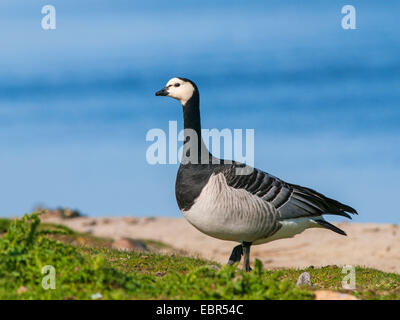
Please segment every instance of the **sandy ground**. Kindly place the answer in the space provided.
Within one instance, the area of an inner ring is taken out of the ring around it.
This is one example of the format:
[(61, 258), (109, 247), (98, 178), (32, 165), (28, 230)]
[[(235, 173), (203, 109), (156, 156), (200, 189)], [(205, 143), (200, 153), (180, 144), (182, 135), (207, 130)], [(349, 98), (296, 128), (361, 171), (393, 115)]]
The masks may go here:
[[(347, 238), (327, 230), (319, 229), (310, 229), (291, 239), (285, 239), (252, 247), (251, 259), (257, 258), (261, 260), (266, 268), (294, 267), (299, 268), (311, 266), (338, 265), (358, 265), (371, 267), (390, 272), (400, 273), (400, 227), (396, 225), (380, 224), (341, 223), (337, 225), (348, 233)], [(94, 235), (116, 239), (123, 237), (158, 240), (185, 251), (189, 254), (225, 263), (236, 243), (215, 239), (207, 236), (198, 231), (183, 218), (134, 218), (130, 217), (110, 218), (98, 218), (81, 217), (72, 219), (51, 218), (45, 221), (63, 224), (79, 232), (89, 232)]]

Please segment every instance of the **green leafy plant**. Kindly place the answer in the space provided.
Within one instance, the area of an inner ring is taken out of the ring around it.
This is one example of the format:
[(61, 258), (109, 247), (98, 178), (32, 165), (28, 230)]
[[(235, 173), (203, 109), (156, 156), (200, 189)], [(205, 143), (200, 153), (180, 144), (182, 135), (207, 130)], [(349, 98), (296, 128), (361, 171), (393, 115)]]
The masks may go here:
[[(295, 285), (297, 278), (305, 270), (287, 269), (272, 271), (263, 269), (261, 261), (255, 260), (253, 272), (247, 273), (234, 266), (220, 266), (214, 262), (175, 254), (161, 254), (154, 252), (125, 252), (112, 249), (109, 240), (76, 233), (64, 226), (40, 223), (40, 213), (34, 213), (18, 219), (1, 223), (5, 231), (0, 238), (0, 299), (313, 299), (315, 289), (326, 289), (343, 291), (340, 286), (343, 275), (339, 267), (310, 268), (304, 269), (310, 273), (314, 283), (313, 288), (300, 288)], [(375, 299), (400, 299), (400, 276), (371, 269), (357, 267), (357, 290), (350, 292), (360, 298)], [(52, 266), (56, 272), (56, 289), (43, 289), (42, 282), (44, 275), (42, 271), (44, 266)]]

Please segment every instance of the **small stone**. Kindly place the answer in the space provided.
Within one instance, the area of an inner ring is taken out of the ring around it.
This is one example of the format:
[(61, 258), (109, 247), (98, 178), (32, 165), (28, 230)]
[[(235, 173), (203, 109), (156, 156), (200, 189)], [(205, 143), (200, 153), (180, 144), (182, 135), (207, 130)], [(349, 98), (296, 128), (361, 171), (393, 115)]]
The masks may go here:
[(156, 272), (154, 275), (158, 277), (162, 277), (167, 273), (165, 272)]
[(156, 218), (154, 217), (145, 217), (147, 218), (143, 218), (141, 222), (142, 224), (146, 224), (156, 221)]
[(359, 300), (354, 296), (349, 294), (337, 292), (326, 290), (318, 290), (314, 292), (315, 296), (315, 300)]
[(17, 291), (17, 295), (18, 293), (19, 295), (24, 293), (28, 291), (28, 289), (24, 286), (20, 286)]
[(103, 298), (101, 294), (102, 293), (97, 292), (97, 293), (91, 295), (91, 299), (94, 300), (102, 299)]
[(63, 212), (63, 215), (65, 219), (68, 219), (80, 217), (83, 215), (77, 210), (70, 210), (69, 208), (65, 208)]
[(81, 224), (84, 226), (93, 226), (97, 225), (97, 221), (93, 219), (88, 221), (87, 221)]
[(209, 267), (212, 269), (217, 270), (215, 271), (220, 271), (220, 268), (216, 265), (210, 265)]
[(309, 273), (307, 272), (303, 272), (299, 277), (296, 284), (298, 286), (312, 286), (311, 278)]
[(128, 218), (124, 218), (123, 221), (128, 224), (134, 225), (138, 223), (139, 220), (137, 218), (133, 218), (127, 217)]
[(48, 219), (70, 219), (84, 216), (77, 210), (72, 210), (68, 208), (62, 208), (62, 207), (55, 209), (44, 208), (43, 206), (39, 206), (34, 209), (34, 211), (39, 212), (43, 212), (42, 216), (41, 214), (40, 216), (40, 220), (44, 221)]
[(134, 251), (145, 252), (149, 251), (146, 244), (142, 241), (129, 238), (122, 238), (113, 242), (112, 246), (114, 249), (126, 251)]

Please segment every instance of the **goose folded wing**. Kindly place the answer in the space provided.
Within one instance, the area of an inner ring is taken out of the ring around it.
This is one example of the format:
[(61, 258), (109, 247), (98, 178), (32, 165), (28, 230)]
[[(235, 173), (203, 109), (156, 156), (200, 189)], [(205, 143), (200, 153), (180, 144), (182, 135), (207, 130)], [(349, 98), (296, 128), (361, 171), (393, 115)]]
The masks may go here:
[(237, 168), (241, 169), (244, 165), (233, 162), (233, 166), (225, 167), (223, 173), (229, 186), (238, 189), (244, 189), (250, 193), (259, 197), (273, 205), (279, 213), (281, 219), (289, 219), (303, 217), (319, 216), (323, 214), (332, 214), (346, 217), (352, 219), (348, 213), (357, 214), (356, 210), (335, 200), (329, 198), (309, 188), (304, 187), (288, 183), (274, 176), (260, 170), (254, 168), (250, 174), (246, 175), (241, 175), (237, 174)]

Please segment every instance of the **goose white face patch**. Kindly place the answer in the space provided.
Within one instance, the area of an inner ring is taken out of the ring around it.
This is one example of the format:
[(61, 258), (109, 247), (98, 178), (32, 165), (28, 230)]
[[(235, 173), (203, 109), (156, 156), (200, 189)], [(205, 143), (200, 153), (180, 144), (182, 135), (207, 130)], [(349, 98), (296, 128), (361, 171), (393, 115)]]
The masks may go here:
[(188, 100), (192, 97), (195, 90), (193, 86), (190, 82), (184, 81), (178, 78), (173, 78), (168, 81), (168, 82), (165, 87), (166, 88), (168, 92), (168, 96), (178, 100), (184, 105), (185, 105)]

